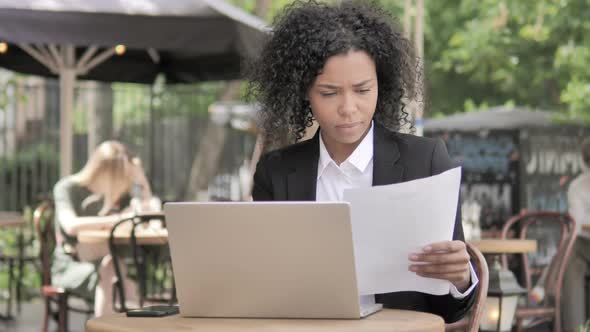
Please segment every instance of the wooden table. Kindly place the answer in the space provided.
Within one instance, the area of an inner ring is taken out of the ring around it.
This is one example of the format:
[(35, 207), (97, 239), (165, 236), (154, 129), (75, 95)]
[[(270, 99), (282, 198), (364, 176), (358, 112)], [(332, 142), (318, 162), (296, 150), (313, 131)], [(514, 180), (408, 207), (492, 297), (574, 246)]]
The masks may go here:
[(582, 224), (581, 227), (582, 225), (582, 229), (586, 231), (590, 231), (590, 224)]
[[(147, 229), (145, 230), (137, 230), (136, 235), (137, 243), (140, 245), (166, 245), (168, 242), (168, 233), (166, 229), (155, 230), (151, 229)], [(108, 243), (110, 232), (109, 230), (86, 230), (79, 232), (77, 238), (79, 243), (89, 244)], [(118, 245), (128, 244), (131, 243), (131, 235), (129, 230), (122, 230), (120, 231), (116, 231), (114, 235), (114, 243)]]
[(537, 240), (511, 239), (481, 239), (468, 242), (477, 247), (483, 254), (505, 254), (526, 253), (533, 252), (537, 250)]
[[(136, 227), (136, 237), (138, 245), (166, 245), (168, 242), (168, 234), (167, 229), (162, 228), (158, 229), (148, 228), (144, 228), (142, 224)], [(77, 238), (79, 243), (88, 244), (108, 243), (110, 235), (110, 230), (85, 230), (78, 233)], [(122, 227), (117, 229), (114, 235), (115, 238), (114, 243), (118, 245), (131, 243), (131, 227)], [(138, 218), (151, 219), (163, 219), (165, 215), (161, 212), (152, 212), (148, 213), (141, 213), (137, 215)]]
[(4, 211), (0, 211), (0, 228), (9, 227), (19, 227), (25, 225), (26, 222), (20, 212)]
[(110, 315), (89, 320), (86, 325), (86, 332), (131, 332), (148, 331), (152, 332), (177, 331), (223, 332), (244, 331), (255, 331), (268, 332), (272, 331), (287, 332), (320, 332), (324, 331), (339, 332), (444, 332), (444, 322), (441, 317), (431, 314), (413, 311), (385, 309), (377, 313), (361, 320), (334, 320), (312, 319), (238, 319), (216, 318), (183, 318), (178, 315), (160, 318), (129, 318), (122, 314)]

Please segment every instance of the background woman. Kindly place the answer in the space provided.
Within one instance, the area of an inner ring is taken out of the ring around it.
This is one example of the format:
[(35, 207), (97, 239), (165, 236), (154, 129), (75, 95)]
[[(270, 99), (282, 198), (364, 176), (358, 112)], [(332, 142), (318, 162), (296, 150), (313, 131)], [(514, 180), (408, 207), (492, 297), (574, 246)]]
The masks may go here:
[[(94, 308), (96, 317), (112, 312), (112, 293), (114, 278), (114, 268), (105, 242), (95, 245), (78, 244), (77, 233), (84, 230), (109, 229), (115, 223), (123, 218), (130, 217), (133, 212), (130, 205), (132, 190), (144, 206), (148, 208), (151, 195), (151, 191), (139, 159), (131, 157), (124, 145), (116, 141), (106, 141), (98, 146), (80, 172), (61, 179), (54, 187), (54, 197), (56, 214), (57, 244), (52, 270), (52, 279), (53, 283), (83, 297), (94, 301)], [(125, 279), (127, 298), (135, 298), (135, 288), (132, 282)]]

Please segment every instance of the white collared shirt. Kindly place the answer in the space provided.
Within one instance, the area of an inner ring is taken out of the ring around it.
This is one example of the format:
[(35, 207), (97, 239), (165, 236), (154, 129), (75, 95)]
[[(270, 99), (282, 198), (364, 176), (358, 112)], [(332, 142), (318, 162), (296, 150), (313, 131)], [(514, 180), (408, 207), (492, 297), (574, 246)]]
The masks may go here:
[(318, 167), (318, 172), (316, 190), (316, 201), (343, 201), (343, 193), (345, 189), (371, 187), (373, 174), (373, 126), (372, 124), (370, 130), (350, 156), (338, 166), (334, 160), (330, 156), (320, 134), (320, 149)]
[[(343, 201), (343, 190), (353, 188), (366, 188), (372, 186), (373, 174), (374, 130), (374, 125), (372, 121), (369, 131), (351, 155), (343, 162), (338, 166), (334, 160), (330, 156), (320, 135), (319, 140), (320, 148), (316, 188), (316, 201)], [(453, 297), (460, 300), (470, 294), (478, 283), (478, 279), (470, 263), (472, 285), (463, 293), (459, 292), (455, 286), (451, 284), (450, 288), (450, 292)], [(361, 302), (372, 301), (365, 297), (361, 297)]]

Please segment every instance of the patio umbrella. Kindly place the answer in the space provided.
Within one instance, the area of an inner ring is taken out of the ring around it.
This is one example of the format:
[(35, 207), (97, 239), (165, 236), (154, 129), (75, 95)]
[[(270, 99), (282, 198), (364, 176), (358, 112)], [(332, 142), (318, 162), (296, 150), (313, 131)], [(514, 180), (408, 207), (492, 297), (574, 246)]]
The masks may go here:
[(71, 173), (72, 161), (72, 118), (75, 80), (80, 78), (104, 81), (151, 83), (159, 73), (164, 74), (168, 83), (186, 83), (210, 80), (239, 79), (241, 58), (255, 54), (268, 29), (263, 21), (220, 0), (102, 0), (98, 1), (76, 0), (0, 0), (0, 66), (17, 72), (60, 78), (60, 152), (61, 156), (60, 174), (64, 176)]

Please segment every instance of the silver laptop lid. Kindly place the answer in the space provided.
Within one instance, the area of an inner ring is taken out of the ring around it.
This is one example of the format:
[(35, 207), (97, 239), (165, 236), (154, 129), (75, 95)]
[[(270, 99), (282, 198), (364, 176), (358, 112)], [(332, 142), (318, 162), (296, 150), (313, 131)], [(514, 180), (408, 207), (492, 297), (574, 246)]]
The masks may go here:
[(356, 280), (349, 207), (347, 203), (289, 202), (217, 202), (213, 203), (167, 203), (164, 208), (167, 222), (172, 260), (181, 315), (186, 316), (211, 317), (309, 318), (359, 318), (360, 313)]

